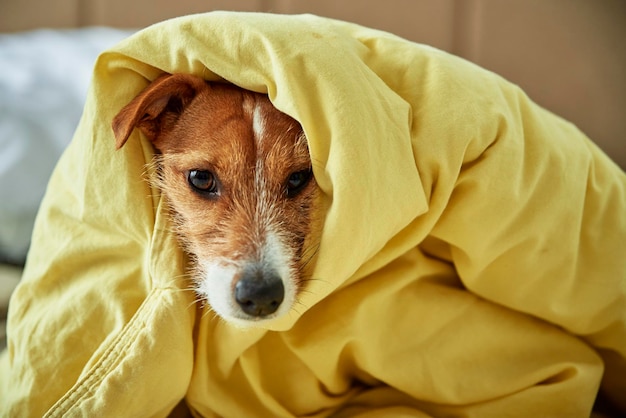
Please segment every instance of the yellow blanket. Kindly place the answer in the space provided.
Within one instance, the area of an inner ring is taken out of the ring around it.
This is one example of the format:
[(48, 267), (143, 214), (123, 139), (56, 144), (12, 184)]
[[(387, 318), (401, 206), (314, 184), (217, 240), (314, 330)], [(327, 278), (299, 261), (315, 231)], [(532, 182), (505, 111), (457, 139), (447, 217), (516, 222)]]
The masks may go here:
[[(9, 346), (0, 361), (0, 417), (59, 416), (159, 417), (191, 410), (194, 416), (258, 417), (281, 416), (537, 416), (589, 416), (598, 388), (626, 414), (626, 176), (575, 127), (534, 104), (522, 91), (494, 74), (438, 50), (352, 24), (310, 16), (213, 13), (171, 20), (145, 29), (101, 56), (96, 64), (92, 88), (74, 139), (55, 171), (39, 215), (24, 278), (10, 303)], [(224, 79), (248, 89), (268, 93), (275, 105), (301, 122), (309, 140), (316, 179), (323, 190), (327, 213), (316, 272), (293, 313), (262, 328), (240, 330), (216, 319), (207, 307), (196, 306), (184, 275), (186, 260), (178, 247), (159, 194), (142, 181), (142, 173), (154, 150), (137, 131), (123, 150), (115, 152), (110, 122), (119, 109), (162, 72), (194, 73), (212, 81)]]

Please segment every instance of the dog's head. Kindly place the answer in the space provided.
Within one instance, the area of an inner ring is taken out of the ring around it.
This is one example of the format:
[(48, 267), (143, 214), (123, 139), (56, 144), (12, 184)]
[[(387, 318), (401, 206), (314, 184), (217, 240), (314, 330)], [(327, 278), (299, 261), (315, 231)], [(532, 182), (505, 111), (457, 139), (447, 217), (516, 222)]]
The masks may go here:
[(120, 111), (112, 123), (118, 149), (123, 146), (136, 126), (158, 149), (156, 184), (162, 191), (172, 209), (178, 234), (184, 246), (195, 261), (195, 286), (198, 294), (209, 302), (215, 312), (228, 321), (244, 325), (254, 321), (274, 318), (287, 314), (293, 307), (304, 282), (310, 277), (311, 261), (317, 250), (319, 215), (316, 208), (319, 191), (314, 178), (305, 134), (297, 121), (273, 107), (267, 96), (224, 84), (208, 83), (194, 75), (168, 74), (157, 79)]

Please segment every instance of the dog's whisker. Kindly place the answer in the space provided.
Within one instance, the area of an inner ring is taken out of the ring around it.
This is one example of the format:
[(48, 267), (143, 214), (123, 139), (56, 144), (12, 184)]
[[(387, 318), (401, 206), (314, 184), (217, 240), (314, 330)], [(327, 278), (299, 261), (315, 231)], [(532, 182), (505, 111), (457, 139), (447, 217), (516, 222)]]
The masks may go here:
[(309, 254), (305, 254), (302, 258), (302, 261), (300, 267), (300, 271), (304, 271), (315, 258), (318, 254), (319, 245), (318, 248), (313, 251)]
[(306, 294), (315, 295), (315, 292), (313, 292), (309, 290), (305, 289), (301, 289), (300, 292), (301, 296), (302, 295)]
[(166, 283), (171, 284), (185, 280), (191, 280), (193, 279), (193, 275), (189, 273), (184, 273), (170, 277), (166, 280)]
[(194, 299), (192, 302), (188, 303), (188, 306), (187, 304), (186, 309), (189, 309), (194, 306), (198, 303), (198, 300)]
[(211, 305), (207, 304), (207, 309), (203, 310), (202, 318), (207, 318), (210, 314), (210, 321), (213, 322), (228, 324), (228, 322), (214, 311), (210, 306)]
[(296, 313), (300, 314), (300, 311), (297, 309), (300, 307), (305, 308), (306, 310), (306, 305), (299, 300), (298, 298), (294, 303), (294, 305), (292, 308)]

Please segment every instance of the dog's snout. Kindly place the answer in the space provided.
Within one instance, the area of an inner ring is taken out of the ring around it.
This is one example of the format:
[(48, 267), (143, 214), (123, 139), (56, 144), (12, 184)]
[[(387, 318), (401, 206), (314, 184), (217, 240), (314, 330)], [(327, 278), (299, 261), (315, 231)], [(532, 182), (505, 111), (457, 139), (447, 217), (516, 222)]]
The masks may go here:
[(273, 273), (268, 274), (258, 270), (249, 270), (244, 273), (235, 286), (235, 299), (243, 311), (249, 315), (257, 317), (263, 317), (272, 314), (278, 309), (284, 298), (284, 287), (281, 279), (277, 274)]

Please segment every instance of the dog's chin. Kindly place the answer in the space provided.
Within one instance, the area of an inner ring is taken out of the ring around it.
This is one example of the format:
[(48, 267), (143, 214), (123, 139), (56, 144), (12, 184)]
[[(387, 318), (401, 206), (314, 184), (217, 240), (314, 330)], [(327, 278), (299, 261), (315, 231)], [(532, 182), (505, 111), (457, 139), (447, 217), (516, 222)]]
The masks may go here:
[[(239, 328), (254, 328), (266, 323), (288, 315), (295, 302), (295, 287), (291, 280), (283, 280), (284, 292), (284, 298), (277, 310), (270, 314), (262, 316), (254, 316), (244, 312), (235, 299), (233, 293), (233, 280), (239, 269), (234, 266), (208, 262), (200, 265), (202, 271), (197, 280), (195, 289), (201, 299), (205, 300), (216, 315), (228, 323)], [(280, 277), (289, 277), (288, 273)]]

